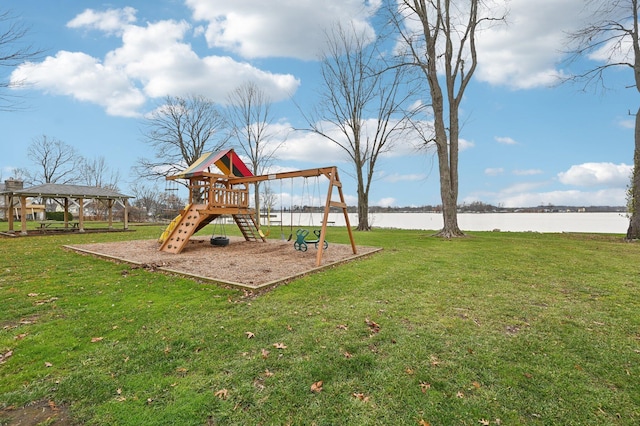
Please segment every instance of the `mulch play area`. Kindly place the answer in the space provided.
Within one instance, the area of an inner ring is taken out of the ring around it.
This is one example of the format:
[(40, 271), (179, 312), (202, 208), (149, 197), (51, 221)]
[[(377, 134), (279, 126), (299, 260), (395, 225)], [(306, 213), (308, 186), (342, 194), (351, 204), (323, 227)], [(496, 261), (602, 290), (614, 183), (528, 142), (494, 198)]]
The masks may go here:
[(159, 251), (160, 244), (155, 240), (141, 240), (118, 242), (71, 245), (65, 247), (80, 253), (84, 253), (134, 265), (147, 269), (174, 273), (199, 280), (252, 290), (263, 289), (290, 281), (298, 277), (369, 255), (383, 249), (373, 247), (357, 246), (357, 254), (353, 254), (351, 246), (342, 244), (330, 244), (324, 252), (321, 267), (316, 266), (317, 249), (311, 244), (306, 252), (294, 250), (293, 241), (271, 240), (264, 242), (246, 241), (240, 237), (230, 237), (229, 246), (213, 246), (208, 237), (193, 237), (183, 251), (179, 255)]

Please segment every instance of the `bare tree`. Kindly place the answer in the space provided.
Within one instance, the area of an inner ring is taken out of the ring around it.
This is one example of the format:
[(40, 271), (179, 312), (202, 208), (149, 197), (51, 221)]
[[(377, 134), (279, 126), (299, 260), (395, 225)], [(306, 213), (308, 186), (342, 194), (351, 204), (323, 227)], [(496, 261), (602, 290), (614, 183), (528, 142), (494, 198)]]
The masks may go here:
[(390, 67), (383, 59), (384, 55), (380, 52), (378, 40), (371, 40), (368, 35), (355, 29), (336, 26), (327, 35), (327, 47), (321, 58), (322, 87), (320, 91), (320, 100), (315, 116), (307, 118), (311, 130), (333, 142), (345, 152), (354, 168), (357, 183), (358, 205), (358, 230), (367, 231), (371, 229), (369, 222), (369, 196), (376, 165), (381, 155), (392, 149), (395, 141), (407, 128), (407, 117), (402, 109), (405, 102), (412, 96), (412, 92), (402, 85), (405, 80), (405, 69), (401, 67)]
[(198, 95), (192, 95), (185, 98), (181, 97), (166, 97), (164, 103), (152, 112), (145, 120), (145, 142), (152, 148), (153, 158), (139, 158), (134, 171), (141, 177), (159, 179), (179, 173), (187, 166), (195, 162), (203, 153), (221, 149), (227, 141), (225, 118), (214, 102)]
[(422, 74), (428, 84), (433, 112), (434, 125), (432, 138), (425, 138), (425, 142), (435, 144), (438, 158), (439, 172), (444, 225), (437, 235), (447, 238), (464, 236), (458, 225), (457, 219), (459, 138), (460, 134), (459, 109), (466, 89), (475, 71), (477, 64), (476, 37), (477, 31), (483, 21), (505, 19), (483, 17), (484, 5), (482, 0), (398, 0), (398, 10), (392, 10), (393, 20), (397, 28), (406, 51), (402, 52), (408, 60), (407, 65), (417, 68)]
[(3, 70), (8, 70), (17, 66), (25, 61), (37, 58), (43, 52), (25, 41), (30, 30), (8, 11), (0, 12), (0, 46), (0, 111), (13, 111), (19, 107), (19, 101), (17, 97), (6, 93), (5, 89), (21, 86), (23, 82), (17, 81), (11, 82), (5, 80), (6, 76)]
[[(241, 85), (231, 92), (228, 97), (229, 105), (229, 120), (231, 124), (231, 134), (235, 144), (248, 157), (250, 170), (255, 175), (262, 175), (273, 162), (277, 149), (284, 143), (284, 138), (274, 143), (275, 135), (271, 126), (273, 119), (271, 111), (272, 102), (263, 89), (253, 82), (249, 81)], [(255, 186), (254, 201), (256, 212), (256, 222), (260, 225), (260, 183), (256, 181)]]
[(162, 195), (157, 186), (150, 186), (138, 183), (136, 183), (130, 187), (130, 189), (135, 198), (133, 203), (134, 207), (144, 210), (144, 219), (145, 221), (151, 218), (156, 218), (161, 211), (162, 207)]
[(78, 178), (77, 169), (81, 161), (81, 158), (73, 147), (60, 140), (43, 135), (40, 137), (33, 139), (27, 150), (27, 156), (37, 167), (36, 172), (25, 171), (29, 181), (35, 184), (53, 183), (68, 184), (77, 182)]
[(117, 190), (120, 177), (118, 171), (110, 170), (110, 169), (104, 157), (101, 156), (91, 159), (82, 158), (78, 168), (79, 182), (86, 185)]
[[(605, 88), (605, 72), (613, 68), (624, 68), (632, 70), (629, 76), (630, 83), (627, 87), (640, 92), (640, 41), (638, 0), (619, 0), (601, 1), (589, 0), (586, 4), (587, 10), (591, 12), (590, 23), (577, 31), (570, 34), (569, 47), (571, 53), (569, 60), (574, 64), (576, 59), (587, 57), (597, 57), (601, 59), (600, 64), (589, 68), (585, 71), (576, 73), (569, 78), (569, 81), (584, 83), (584, 87), (594, 85), (601, 88)], [(635, 114), (634, 151), (634, 170), (632, 174), (629, 192), (630, 221), (626, 237), (628, 239), (640, 239), (640, 172), (640, 107)]]

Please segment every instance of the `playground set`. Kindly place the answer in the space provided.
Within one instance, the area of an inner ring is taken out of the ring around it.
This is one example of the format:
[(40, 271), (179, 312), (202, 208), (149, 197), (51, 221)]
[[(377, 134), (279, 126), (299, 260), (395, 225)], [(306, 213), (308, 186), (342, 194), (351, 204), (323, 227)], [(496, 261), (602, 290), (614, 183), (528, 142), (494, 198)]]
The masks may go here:
[[(189, 242), (190, 237), (217, 218), (226, 215), (231, 216), (246, 241), (266, 242), (266, 235), (260, 230), (255, 218), (255, 209), (249, 207), (250, 184), (254, 186), (257, 182), (325, 176), (329, 182), (320, 231), (315, 229), (316, 240), (306, 240), (309, 230), (299, 229), (296, 233), (294, 245), (295, 250), (306, 251), (309, 244), (314, 244), (317, 249), (316, 265), (321, 266), (323, 250), (327, 248), (326, 231), (330, 208), (339, 208), (343, 212), (353, 254), (357, 254), (338, 171), (335, 166), (263, 175), (254, 175), (236, 154), (232, 148), (216, 153), (206, 153), (181, 173), (166, 178), (169, 180), (188, 179), (189, 197), (188, 204), (168, 226), (160, 238), (160, 251), (177, 254), (181, 252)], [(333, 201), (334, 189), (337, 189), (339, 200)], [(220, 173), (211, 172), (214, 165)]]

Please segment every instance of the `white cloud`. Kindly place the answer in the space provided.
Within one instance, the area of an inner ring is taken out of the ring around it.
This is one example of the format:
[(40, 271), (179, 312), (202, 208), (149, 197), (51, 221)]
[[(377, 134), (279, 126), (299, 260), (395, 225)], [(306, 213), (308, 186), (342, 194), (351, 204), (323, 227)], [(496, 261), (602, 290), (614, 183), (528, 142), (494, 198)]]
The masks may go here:
[(582, 10), (584, 6), (583, 0), (513, 0), (508, 3), (509, 12), (506, 25), (496, 25), (478, 34), (478, 53), (479, 63), (476, 76), (482, 81), (497, 85), (505, 85), (515, 89), (526, 89), (554, 84), (564, 72), (557, 67), (562, 58), (562, 49), (566, 42), (566, 32), (576, 28), (580, 18), (576, 11)]
[(459, 140), (459, 151), (463, 151), (474, 148), (475, 146), (475, 142), (469, 141), (465, 139), (461, 138)]
[(513, 170), (513, 174), (519, 176), (529, 176), (543, 174), (543, 171), (539, 169), (525, 169), (521, 170), (519, 169), (515, 169), (517, 170)]
[(428, 176), (425, 174), (400, 174), (396, 173), (389, 175), (384, 175), (382, 179), (383, 181), (391, 183), (406, 182), (413, 182), (425, 180)]
[(495, 137), (494, 139), (499, 143), (507, 145), (514, 145), (518, 143), (513, 139), (514, 138), (509, 137)]
[(390, 207), (396, 205), (397, 201), (395, 198), (391, 197), (382, 198), (382, 199), (372, 204), (381, 207)]
[(109, 115), (136, 116), (136, 111), (145, 103), (145, 98), (139, 89), (134, 86), (123, 70), (106, 66), (85, 53), (60, 51), (53, 57), (49, 56), (42, 63), (26, 63), (18, 67), (11, 75), (11, 81), (24, 81), (36, 88), (50, 94), (71, 96), (81, 101), (86, 101), (103, 106)]
[(136, 9), (130, 7), (126, 7), (121, 9), (109, 9), (103, 12), (96, 11), (91, 9), (87, 9), (66, 24), (68, 28), (83, 28), (99, 30), (109, 34), (121, 34), (126, 26), (136, 21)]
[(496, 176), (500, 175), (504, 173), (504, 169), (502, 168), (486, 168), (484, 172), (486, 174), (484, 175), (492, 176)]
[(501, 194), (496, 197), (499, 202), (506, 207), (527, 207), (543, 205), (590, 206), (622, 206), (626, 204), (626, 191), (623, 189), (608, 189), (606, 190), (593, 191), (565, 190), (535, 193), (523, 193), (507, 195)]
[(635, 120), (631, 119), (621, 119), (618, 121), (618, 125), (623, 128), (630, 129), (634, 129), (635, 127)]
[(186, 5), (192, 9), (194, 19), (207, 22), (206, 37), (209, 47), (216, 47), (231, 51), (246, 58), (289, 57), (309, 60), (316, 59), (325, 41), (322, 33), (338, 22), (352, 25), (359, 31), (363, 31), (373, 36), (374, 30), (367, 20), (381, 6), (381, 0), (377, 0), (364, 2), (360, 0), (325, 0), (320, 3), (313, 0), (267, 0), (186, 0)]
[(561, 183), (568, 185), (583, 186), (597, 186), (620, 187), (624, 188), (629, 182), (632, 166), (624, 164), (602, 163), (585, 163), (583, 164), (571, 166), (569, 170), (559, 173), (558, 177)]
[(64, 95), (103, 106), (109, 115), (137, 116), (148, 98), (160, 98), (168, 95), (177, 96), (198, 93), (220, 103), (225, 103), (230, 90), (249, 80), (256, 82), (274, 102), (289, 98), (298, 88), (300, 81), (290, 74), (276, 74), (262, 70), (250, 64), (238, 62), (227, 56), (214, 56), (200, 57), (184, 39), (191, 26), (183, 21), (164, 20), (140, 26), (129, 24), (134, 18), (134, 11), (129, 8), (104, 12), (86, 11), (68, 23), (73, 28), (87, 27), (99, 29), (107, 33), (120, 33), (123, 45), (105, 54), (104, 60), (79, 52), (61, 51), (39, 63), (26, 63), (18, 67), (11, 75), (11, 82), (23, 81), (29, 87), (34, 87), (52, 94)]
[[(334, 143), (321, 136), (311, 132), (296, 132), (291, 134), (287, 140), (280, 148), (277, 155), (280, 160), (295, 161), (302, 161), (328, 165), (331, 165), (337, 162), (347, 162), (346, 153)], [(337, 132), (334, 137), (341, 137)]]

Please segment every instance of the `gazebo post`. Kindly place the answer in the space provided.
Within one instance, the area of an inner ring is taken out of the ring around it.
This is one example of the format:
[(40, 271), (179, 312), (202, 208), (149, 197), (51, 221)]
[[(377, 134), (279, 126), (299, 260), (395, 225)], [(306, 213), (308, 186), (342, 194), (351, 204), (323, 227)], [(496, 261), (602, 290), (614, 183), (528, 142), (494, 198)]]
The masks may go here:
[(68, 221), (69, 201), (69, 197), (65, 197), (64, 200), (64, 228), (67, 229), (69, 224)]
[(108, 210), (108, 229), (111, 230), (113, 229), (113, 207), (114, 201), (113, 199), (109, 199), (107, 200)]
[(6, 207), (6, 211), (8, 222), (8, 229), (9, 233), (14, 233), (14, 218), (13, 197), (13, 193), (9, 193), (8, 198), (8, 203)]
[(26, 215), (26, 202), (27, 198), (26, 196), (22, 196), (20, 197), (21, 203), (21, 235), (26, 235), (28, 234), (27, 230)]
[(79, 232), (85, 232), (84, 227), (84, 202), (83, 198), (79, 198), (78, 200), (79, 204)]
[(124, 230), (128, 230), (128, 200), (129, 199), (125, 198), (123, 200), (124, 209), (123, 218), (124, 226)]

